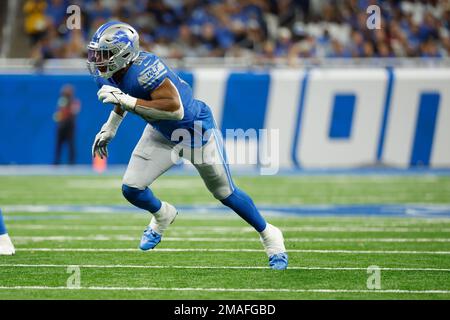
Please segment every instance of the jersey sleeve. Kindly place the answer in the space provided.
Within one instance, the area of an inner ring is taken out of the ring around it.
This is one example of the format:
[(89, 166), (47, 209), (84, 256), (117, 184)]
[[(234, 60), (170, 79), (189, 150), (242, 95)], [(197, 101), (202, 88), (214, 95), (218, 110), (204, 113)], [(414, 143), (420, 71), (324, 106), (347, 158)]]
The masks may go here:
[(95, 80), (96, 84), (99, 90), (103, 85), (110, 85), (107, 80), (100, 77), (96, 77)]
[(161, 84), (168, 75), (168, 69), (165, 65), (160, 59), (156, 57), (156, 58), (149, 61), (145, 64), (142, 64), (142, 71), (139, 72), (138, 79), (139, 84), (142, 88), (151, 92), (152, 91), (161, 85)]

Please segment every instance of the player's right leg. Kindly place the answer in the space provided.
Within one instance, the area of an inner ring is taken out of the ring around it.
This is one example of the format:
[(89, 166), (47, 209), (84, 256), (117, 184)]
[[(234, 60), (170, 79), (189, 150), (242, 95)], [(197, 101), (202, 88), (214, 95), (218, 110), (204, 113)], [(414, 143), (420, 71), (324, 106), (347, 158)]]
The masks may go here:
[(15, 249), (7, 232), (6, 227), (4, 223), (2, 214), (0, 209), (0, 255), (14, 255), (15, 253)]
[(161, 240), (162, 235), (167, 228), (174, 220), (177, 214), (176, 208), (170, 204), (159, 200), (153, 193), (149, 187), (153, 182), (156, 179), (174, 165), (172, 153), (173, 145), (151, 126), (147, 125), (141, 138), (135, 148), (132, 155), (123, 179), (122, 191), (125, 198), (131, 203), (137, 207), (150, 212), (153, 216), (141, 239), (140, 248), (143, 250), (153, 249)]

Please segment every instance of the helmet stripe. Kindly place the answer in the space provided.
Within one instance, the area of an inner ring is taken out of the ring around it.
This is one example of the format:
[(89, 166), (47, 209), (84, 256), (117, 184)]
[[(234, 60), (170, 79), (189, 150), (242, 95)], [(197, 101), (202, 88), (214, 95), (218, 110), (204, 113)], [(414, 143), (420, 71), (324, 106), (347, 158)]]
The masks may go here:
[(109, 22), (108, 22), (99, 27), (99, 28), (96, 32), (93, 38), (94, 41), (98, 41), (98, 40), (107, 29), (112, 26), (117, 24), (121, 24), (121, 22), (115, 21), (111, 21)]

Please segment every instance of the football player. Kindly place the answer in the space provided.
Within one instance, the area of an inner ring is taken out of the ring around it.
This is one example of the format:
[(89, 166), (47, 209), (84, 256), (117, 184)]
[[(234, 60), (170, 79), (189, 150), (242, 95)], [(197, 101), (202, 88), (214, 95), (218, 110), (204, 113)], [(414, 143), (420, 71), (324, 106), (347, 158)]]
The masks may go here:
[[(104, 24), (97, 30), (88, 46), (88, 65), (90, 72), (94, 75), (99, 88), (98, 95), (99, 100), (106, 104), (113, 104), (114, 108), (96, 136), (92, 149), (93, 156), (108, 157), (107, 145), (114, 137), (124, 117), (130, 112), (143, 118), (148, 124), (134, 150), (123, 179), (122, 193), (131, 204), (152, 213), (152, 218), (141, 239), (140, 249), (145, 250), (153, 249), (161, 240), (163, 233), (174, 220), (178, 212), (174, 206), (157, 198), (149, 187), (156, 179), (174, 165), (180, 157), (190, 160), (198, 171), (206, 186), (214, 197), (233, 210), (259, 233), (261, 241), (269, 258), (269, 268), (282, 270), (287, 268), (288, 260), (282, 233), (278, 228), (266, 222), (249, 196), (234, 184), (227, 162), (222, 140), (217, 130), (211, 110), (205, 103), (194, 98), (190, 86), (180, 78), (158, 57), (152, 53), (139, 50), (139, 36), (135, 29), (129, 25), (118, 21), (113, 21)], [(211, 155), (215, 155), (221, 161), (210, 161)], [(188, 132), (192, 138), (186, 137), (183, 132)], [(201, 154), (195, 160), (192, 156)]]
[(14, 255), (15, 253), (15, 249), (13, 244), (7, 232), (7, 230), (3, 220), (3, 218), (1, 210), (0, 211), (0, 255)]

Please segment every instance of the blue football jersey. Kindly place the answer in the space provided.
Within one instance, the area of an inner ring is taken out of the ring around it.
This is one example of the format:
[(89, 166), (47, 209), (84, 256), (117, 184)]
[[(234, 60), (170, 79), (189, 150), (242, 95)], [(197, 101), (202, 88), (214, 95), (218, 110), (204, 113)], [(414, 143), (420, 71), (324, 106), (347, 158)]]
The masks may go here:
[[(175, 86), (179, 93), (184, 110), (184, 117), (180, 120), (153, 120), (149, 123), (166, 138), (172, 141), (172, 132), (178, 129), (185, 129), (189, 131), (191, 138), (190, 144), (195, 147), (200, 141), (202, 145), (206, 143), (201, 138), (206, 130), (214, 128), (214, 121), (211, 110), (204, 102), (194, 99), (192, 90), (189, 84), (183, 80), (174, 72), (157, 56), (148, 52), (141, 51), (138, 57), (127, 71), (119, 83), (116, 83), (113, 78), (105, 79), (97, 76), (96, 81), (99, 88), (104, 85), (108, 85), (116, 87), (133, 97), (148, 100), (152, 98), (150, 96), (152, 91), (159, 87), (165, 79), (169, 79)], [(173, 141), (177, 143), (182, 141)]]

